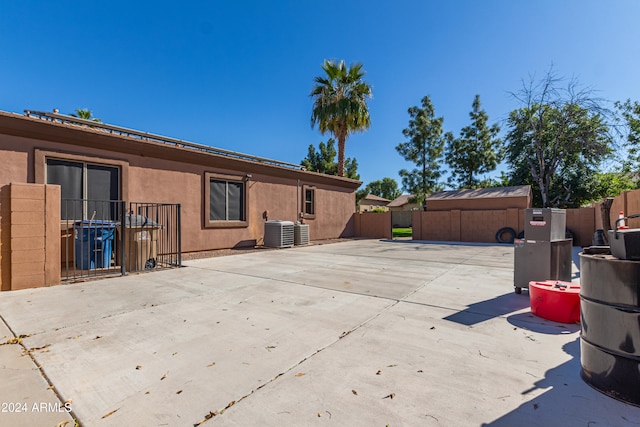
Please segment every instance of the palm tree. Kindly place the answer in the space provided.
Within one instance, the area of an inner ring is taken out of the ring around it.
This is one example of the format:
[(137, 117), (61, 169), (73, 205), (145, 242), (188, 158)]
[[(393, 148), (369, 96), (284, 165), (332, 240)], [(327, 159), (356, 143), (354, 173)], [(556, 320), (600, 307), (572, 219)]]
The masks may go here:
[(76, 109), (75, 113), (70, 113), (70, 117), (71, 116), (87, 120), (90, 120), (95, 122), (102, 123), (102, 121), (98, 118), (96, 118), (92, 116), (92, 112), (88, 109)]
[(345, 142), (351, 133), (367, 130), (370, 126), (370, 117), (366, 100), (372, 97), (372, 91), (370, 86), (362, 80), (365, 73), (362, 69), (362, 64), (354, 62), (349, 69), (343, 61), (338, 62), (325, 60), (322, 68), (327, 75), (315, 77), (315, 84), (310, 95), (314, 100), (311, 118), (311, 125), (312, 129), (317, 123), (321, 133), (324, 134), (328, 131), (334, 135), (338, 142), (338, 176), (344, 176)]

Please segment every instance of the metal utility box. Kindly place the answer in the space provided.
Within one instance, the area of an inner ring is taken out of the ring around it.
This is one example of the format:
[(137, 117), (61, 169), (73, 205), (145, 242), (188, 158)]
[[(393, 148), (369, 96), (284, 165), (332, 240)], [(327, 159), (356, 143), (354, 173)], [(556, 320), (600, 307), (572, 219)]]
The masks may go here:
[(544, 241), (529, 242), (523, 239), (516, 239), (515, 246), (514, 285), (517, 294), (523, 288), (528, 288), (530, 281), (536, 281), (557, 280), (571, 282), (572, 254), (572, 239), (565, 239), (552, 242)]
[(543, 281), (550, 280), (571, 281), (572, 259), (572, 250), (573, 240), (565, 238), (566, 228), (566, 213), (565, 209), (545, 208), (530, 208), (525, 210), (524, 239), (516, 239), (514, 243), (514, 284), (515, 292), (519, 294), (523, 288), (528, 288), (530, 281)]
[(525, 210), (524, 237), (528, 240), (554, 241), (559, 240), (564, 240), (566, 231), (566, 211), (563, 209), (549, 208), (530, 208)]

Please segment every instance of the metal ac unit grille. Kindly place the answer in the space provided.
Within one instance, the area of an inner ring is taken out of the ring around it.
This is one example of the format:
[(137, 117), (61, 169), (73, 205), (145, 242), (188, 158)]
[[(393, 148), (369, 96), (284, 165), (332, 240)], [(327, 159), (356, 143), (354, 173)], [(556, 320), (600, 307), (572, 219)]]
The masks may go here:
[(309, 244), (309, 224), (294, 224), (294, 241), (295, 245), (305, 245)]
[(294, 224), (290, 221), (273, 220), (265, 222), (264, 245), (268, 247), (282, 248), (294, 246)]

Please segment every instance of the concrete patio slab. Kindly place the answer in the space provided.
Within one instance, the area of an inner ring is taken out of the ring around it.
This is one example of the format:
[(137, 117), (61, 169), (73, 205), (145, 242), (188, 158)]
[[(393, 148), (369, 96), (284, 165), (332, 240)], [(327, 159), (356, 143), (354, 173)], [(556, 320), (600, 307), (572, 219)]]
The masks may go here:
[(40, 372), (36, 364), (26, 352), (24, 348), (2, 320), (0, 320), (0, 384), (0, 425), (16, 427), (47, 426), (55, 426), (66, 421), (73, 425), (73, 418), (68, 414), (66, 405), (56, 395)]
[[(528, 312), (528, 296), (513, 293), (513, 248), (508, 245), (452, 245), (424, 242), (364, 240), (188, 261), (185, 268), (48, 288), (0, 293), (0, 315), (16, 334), (30, 335), (22, 340), (58, 392), (62, 403), (70, 398), (74, 415), (83, 426), (304, 425), (472, 425), (501, 426), (596, 425), (619, 426), (640, 424), (640, 409), (612, 399), (588, 387), (579, 377), (579, 325), (565, 325), (540, 319)], [(52, 425), (25, 414), (20, 415), (23, 425)], [(47, 384), (38, 371), (23, 373)], [(7, 415), (0, 412), (0, 425), (9, 425)]]

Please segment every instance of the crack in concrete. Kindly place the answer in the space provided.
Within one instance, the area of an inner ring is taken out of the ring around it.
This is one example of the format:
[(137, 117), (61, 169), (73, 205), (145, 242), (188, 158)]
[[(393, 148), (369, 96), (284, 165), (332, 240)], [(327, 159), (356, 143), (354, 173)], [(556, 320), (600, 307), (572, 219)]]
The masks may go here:
[[(63, 401), (62, 397), (59, 391), (47, 375), (42, 366), (36, 359), (34, 354), (25, 346), (21, 340), (17, 340), (16, 344), (21, 346), (23, 351), (23, 355), (27, 355), (38, 370), (41, 375), (49, 386), (49, 388), (53, 393), (58, 400), (60, 407), (64, 407), (67, 402)], [(74, 422), (76, 427), (82, 427), (82, 425), (78, 418), (72, 409), (68, 409), (68, 413)], [(11, 333), (16, 339), (20, 337), (19, 334), (17, 337), (14, 331), (1, 314), (0, 319)]]
[[(337, 339), (333, 341), (305, 357), (301, 360), (278, 374), (268, 381), (253, 389), (248, 393), (233, 401), (233, 406), (241, 402), (260, 390), (276, 381), (281, 377), (297, 369), (304, 363), (317, 355), (323, 351), (331, 347), (349, 335), (375, 320), (394, 307), (403, 302), (407, 298), (425, 287), (432, 281), (441, 276), (447, 274), (444, 272), (435, 278), (424, 282), (401, 298), (390, 298), (364, 294), (351, 291), (347, 291), (322, 288), (317, 286), (302, 284), (298, 282), (288, 281), (283, 282), (297, 285), (308, 286), (325, 290), (330, 290), (363, 296), (380, 298), (390, 301), (391, 303), (378, 312), (368, 318), (350, 329), (341, 333)], [(212, 418), (223, 414), (230, 406), (228, 405), (225, 409), (210, 411), (201, 421), (194, 423), (194, 427), (200, 426), (207, 421)], [(247, 274), (237, 273), (232, 273), (245, 276)], [(266, 280), (276, 280), (278, 279), (264, 278)]]
[[(233, 401), (233, 405), (236, 405), (249, 397), (258, 391), (271, 384), (286, 374), (295, 370), (305, 362), (327, 349), (333, 346), (349, 335), (376, 319), (402, 301), (396, 299), (395, 301), (357, 325), (346, 331), (342, 332), (338, 338), (308, 355), (293, 365), (278, 374), (271, 379), (262, 384), (243, 396)], [(192, 425), (199, 426), (210, 419), (216, 416), (222, 415), (230, 406), (228, 405), (225, 409), (210, 411), (204, 418), (204, 419)]]

